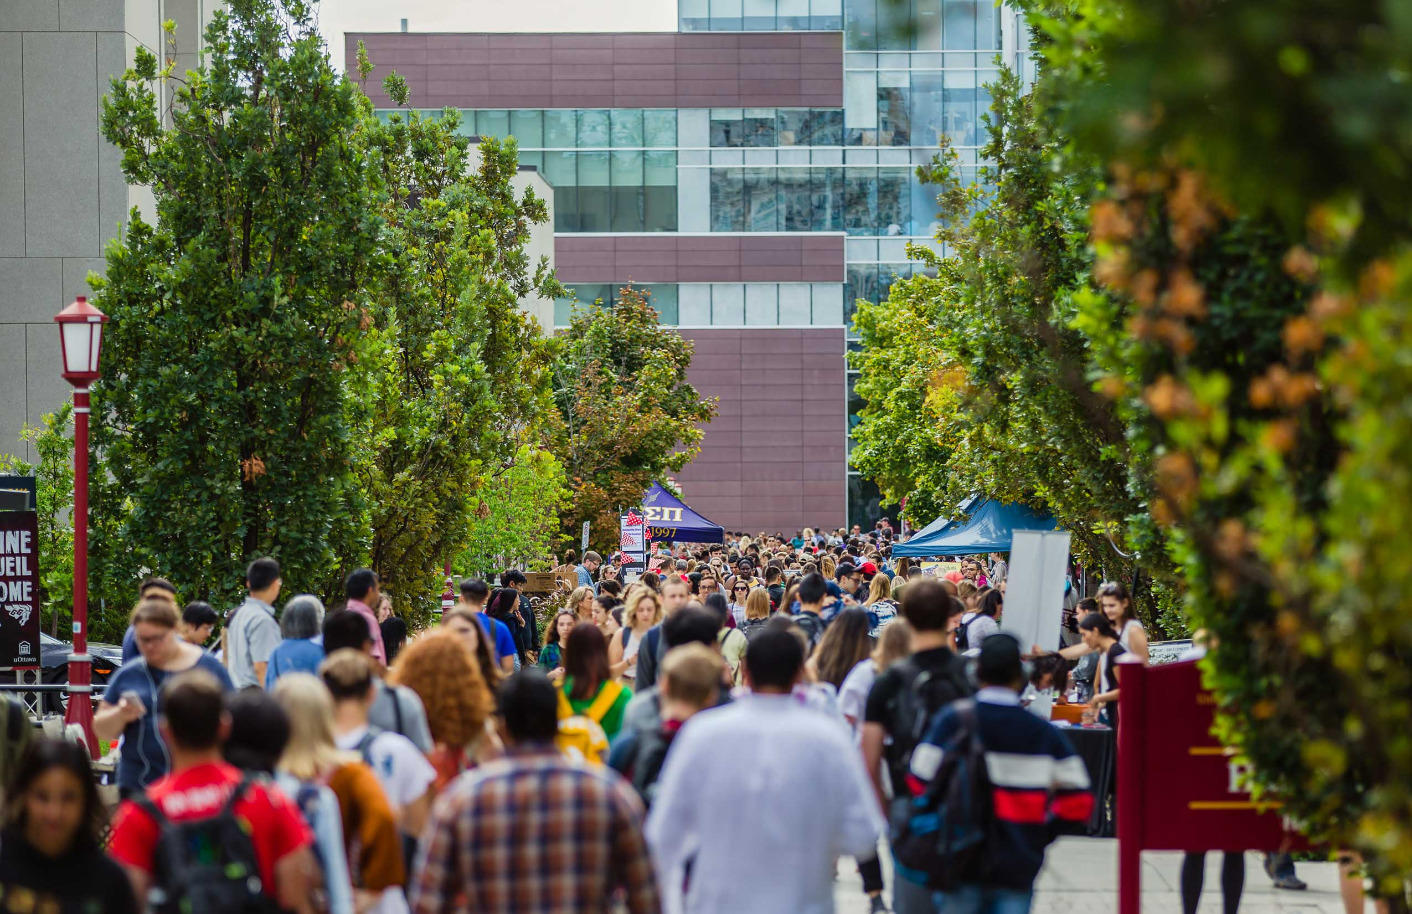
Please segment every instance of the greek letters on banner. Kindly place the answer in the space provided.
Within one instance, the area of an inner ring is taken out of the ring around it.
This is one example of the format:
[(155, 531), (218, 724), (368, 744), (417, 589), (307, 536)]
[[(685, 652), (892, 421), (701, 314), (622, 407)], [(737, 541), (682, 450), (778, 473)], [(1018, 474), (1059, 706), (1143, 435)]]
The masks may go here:
[(38, 537), (37, 513), (31, 511), (0, 512), (0, 667), (37, 667), (40, 663), (40, 636)]

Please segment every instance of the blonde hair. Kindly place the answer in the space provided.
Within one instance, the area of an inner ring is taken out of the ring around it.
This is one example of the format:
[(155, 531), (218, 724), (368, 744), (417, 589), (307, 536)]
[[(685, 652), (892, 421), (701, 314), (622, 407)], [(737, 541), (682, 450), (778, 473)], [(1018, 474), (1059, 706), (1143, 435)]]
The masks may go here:
[(770, 595), (766, 588), (757, 586), (751, 589), (745, 602), (745, 618), (749, 620), (766, 619), (770, 614)]
[(819, 567), (820, 571), (827, 579), (831, 580), (834, 578), (837, 565), (833, 557), (827, 555), (820, 559)]
[(569, 596), (567, 606), (568, 611), (573, 612), (582, 620), (587, 618), (578, 614), (578, 606), (586, 597), (590, 598), (594, 596), (593, 588), (583, 585), (574, 589)]
[(882, 628), (876, 647), (871, 655), (876, 672), (881, 673), (898, 661), (912, 653), (913, 628), (904, 618), (896, 617)]
[(891, 597), (891, 580), (886, 574), (879, 572), (874, 577), (870, 585), (867, 602), (871, 604)]
[(717, 651), (698, 643), (691, 643), (671, 649), (664, 657), (661, 668), (662, 692), (664, 696), (687, 703), (699, 709), (705, 706), (710, 700), (713, 692), (721, 686), (725, 662)]
[(662, 621), (662, 601), (656, 592), (644, 587), (634, 587), (627, 595), (623, 612), (624, 627), (635, 628), (638, 618), (637, 613), (641, 603), (645, 599), (650, 599), (654, 606), (653, 616), (649, 626), (656, 625)]
[(331, 694), (320, 679), (309, 673), (289, 673), (279, 677), (272, 694), (289, 717), (290, 738), (279, 761), (279, 768), (302, 780), (318, 778), (332, 770), (360, 759), (356, 754), (337, 749), (334, 738), (334, 707)]

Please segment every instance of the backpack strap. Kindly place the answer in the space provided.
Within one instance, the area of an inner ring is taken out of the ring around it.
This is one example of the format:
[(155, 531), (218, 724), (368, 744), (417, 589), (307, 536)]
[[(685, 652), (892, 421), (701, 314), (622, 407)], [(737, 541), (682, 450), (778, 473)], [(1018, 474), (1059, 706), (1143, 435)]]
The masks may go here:
[(566, 719), (574, 714), (572, 707), (569, 702), (564, 690), (562, 686), (556, 689), (556, 693), (558, 700), (558, 716), (560, 720)]
[(400, 734), (406, 735), (403, 717), (403, 713), (401, 703), (396, 689), (387, 684), (385, 680), (382, 680), (382, 687), (386, 693), (390, 695), (394, 712), (394, 731)]
[(603, 719), (610, 710), (622, 692), (623, 687), (618, 683), (610, 680), (605, 682), (595, 699), (585, 711), (585, 715), (601, 725)]
[(220, 815), (225, 816), (233, 815), (235, 805), (261, 776), (253, 772), (247, 771), (242, 774), (241, 779), (232, 790), (221, 810)]

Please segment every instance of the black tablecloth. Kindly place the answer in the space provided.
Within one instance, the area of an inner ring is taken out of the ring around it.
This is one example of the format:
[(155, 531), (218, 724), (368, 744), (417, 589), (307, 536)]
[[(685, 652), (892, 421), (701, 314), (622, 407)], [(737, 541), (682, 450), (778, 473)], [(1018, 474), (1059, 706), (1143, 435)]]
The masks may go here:
[(1087, 826), (1086, 834), (1093, 836), (1112, 837), (1115, 832), (1116, 731), (1106, 727), (1085, 728), (1076, 726), (1063, 730), (1082, 759), (1089, 774), (1095, 801), (1093, 814)]

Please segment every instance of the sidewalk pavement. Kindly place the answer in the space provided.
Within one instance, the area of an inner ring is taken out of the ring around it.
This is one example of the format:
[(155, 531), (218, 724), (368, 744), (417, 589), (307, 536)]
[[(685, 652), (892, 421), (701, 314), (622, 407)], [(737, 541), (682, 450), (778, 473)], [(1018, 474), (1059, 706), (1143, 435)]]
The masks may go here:
[[(1117, 843), (1115, 839), (1062, 838), (1050, 847), (1038, 882), (1032, 914), (1113, 914), (1117, 908)], [(1246, 853), (1246, 877), (1240, 912), (1244, 914), (1340, 914), (1343, 910), (1338, 891), (1337, 867), (1333, 862), (1298, 862), (1297, 873), (1310, 887), (1305, 891), (1275, 890), (1264, 872), (1260, 853)], [(1148, 852), (1143, 855), (1142, 914), (1182, 914), (1179, 877), (1182, 854), (1175, 852)], [(869, 910), (853, 860), (841, 860), (835, 894), (837, 914), (866, 914)], [(1208, 853), (1206, 861), (1206, 876), (1199, 914), (1221, 914), (1220, 879), (1221, 853)], [(891, 864), (884, 866), (887, 882), (886, 899), (891, 903)]]

